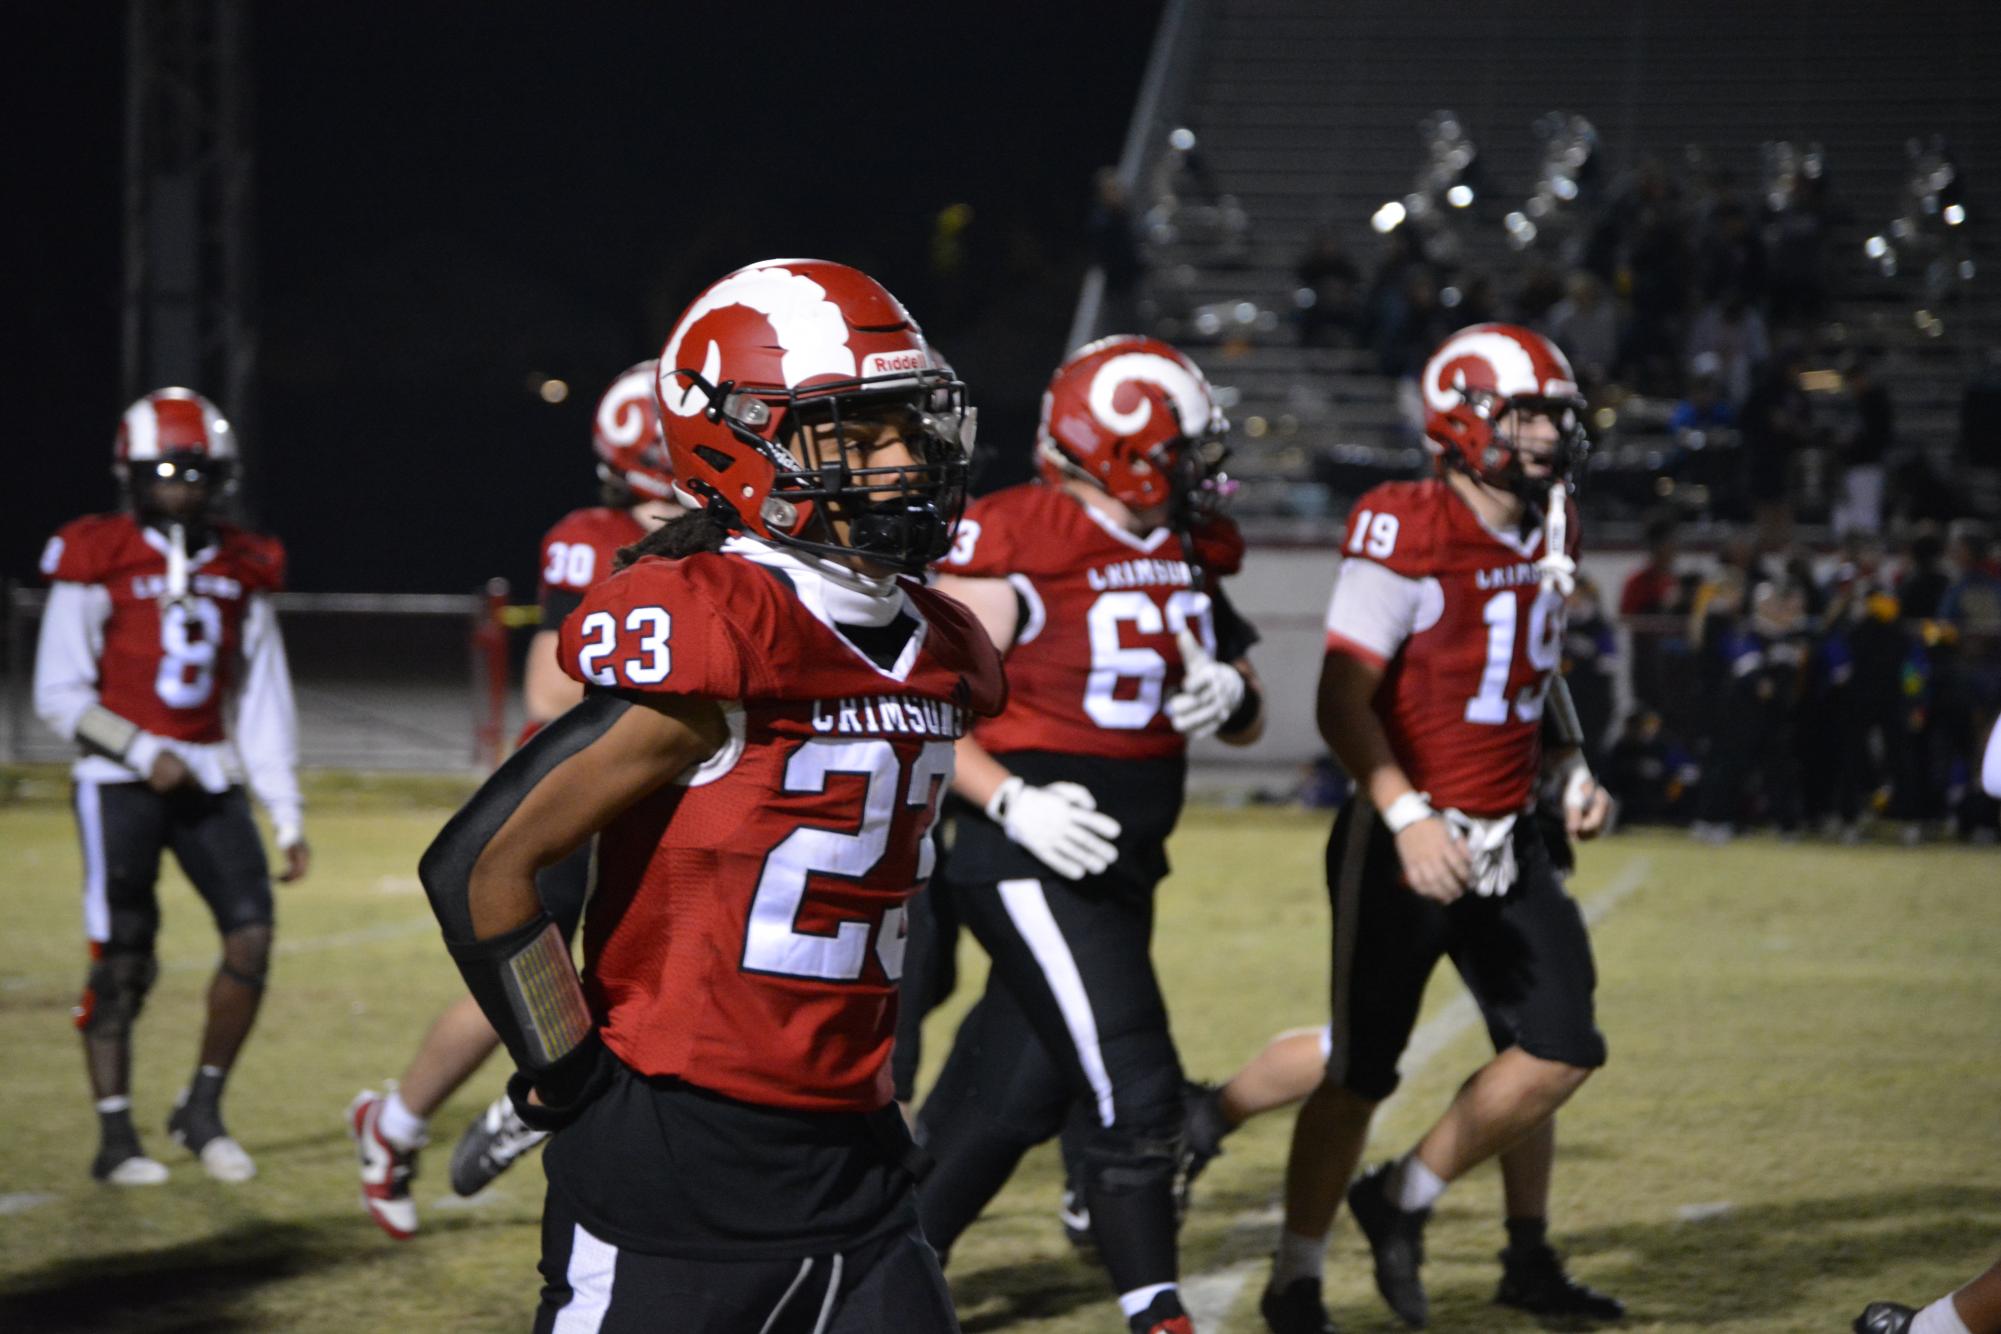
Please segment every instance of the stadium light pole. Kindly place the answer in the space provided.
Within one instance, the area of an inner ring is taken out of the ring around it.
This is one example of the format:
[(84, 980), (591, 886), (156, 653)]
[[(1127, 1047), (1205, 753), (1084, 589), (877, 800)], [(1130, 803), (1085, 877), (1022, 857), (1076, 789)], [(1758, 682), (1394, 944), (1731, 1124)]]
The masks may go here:
[[(128, 0), (126, 11), (126, 72), (121, 379), (126, 402), (162, 384), (183, 384), (216, 399), (237, 424), (239, 447), (248, 456), (257, 447), (252, 393), (256, 346), (251, 184), (253, 159), (247, 102), (249, 60), (247, 0)], [(254, 480), (259, 474), (247, 456), (244, 471)]]

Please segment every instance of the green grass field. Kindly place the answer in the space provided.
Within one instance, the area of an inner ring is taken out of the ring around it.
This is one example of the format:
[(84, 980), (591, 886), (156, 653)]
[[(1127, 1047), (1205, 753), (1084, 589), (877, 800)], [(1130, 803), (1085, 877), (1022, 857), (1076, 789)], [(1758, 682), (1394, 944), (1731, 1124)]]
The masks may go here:
[[(1930, 1299), (2001, 1254), (2001, 853), (1984, 849), (1790, 846), (1755, 839), (1717, 851), (1669, 835), (1639, 834), (1588, 849), (1574, 888), (1596, 919), (1600, 1016), (1613, 1060), (1563, 1114), (1554, 1229), (1579, 1275), (1629, 1301), (1628, 1329), (1839, 1330), (1869, 1298)], [(86, 1178), (95, 1135), (69, 1010), (82, 976), (76, 843), (59, 774), (0, 775), (0, 875), (10, 922), (0, 941), (0, 1330), (522, 1330), (532, 1303), (541, 1171), (527, 1164), (472, 1204), (451, 1200), (442, 1173), (449, 1141), (499, 1084), (491, 1066), (436, 1121), (437, 1148), (417, 1184), (425, 1232), (408, 1245), (388, 1242), (360, 1211), (341, 1112), (354, 1091), (398, 1072), (425, 1024), (458, 987), (414, 879), (414, 858), (462, 788), (450, 782), (319, 780), (312, 788), (313, 877), (280, 891), (280, 954), (260, 1028), (231, 1086), (231, 1125), (262, 1168), (252, 1184), (213, 1184), (158, 1129), (191, 1061), (214, 938), (199, 902), (175, 872), (164, 883), (163, 975), (140, 1027), (134, 1110), (175, 1179), (165, 1188), (117, 1192)], [(1327, 947), (1318, 815), (1195, 809), (1183, 823), (1157, 941), (1186, 1067), (1222, 1078), (1278, 1029), (1324, 1021)], [(1106, 1331), (1122, 1328), (1101, 1275), (1072, 1256), (1053, 1220), (1058, 1168), (1041, 1151), (955, 1250), (952, 1278), (967, 1330)], [(1256, 1307), (1291, 1117), (1278, 1112), (1242, 1130), (1203, 1180), (1184, 1238), (1184, 1268), (1208, 1332), (1260, 1330)], [(1457, 1184), (1428, 1235), (1435, 1329), (1504, 1331), (1534, 1324), (1487, 1304), (1497, 1272), (1498, 1182), (1490, 1167)], [(1404, 1149), (1485, 1052), (1446, 969), (1428, 1001), (1424, 1059), (1380, 1118), (1374, 1155)], [(1329, 1305), (1346, 1331), (1393, 1328), (1368, 1279), (1366, 1252), (1346, 1218), (1337, 1224), (1329, 1270)], [(976, 945), (963, 945), (967, 986), (931, 1023), (926, 1064), (934, 1068), (983, 970)]]

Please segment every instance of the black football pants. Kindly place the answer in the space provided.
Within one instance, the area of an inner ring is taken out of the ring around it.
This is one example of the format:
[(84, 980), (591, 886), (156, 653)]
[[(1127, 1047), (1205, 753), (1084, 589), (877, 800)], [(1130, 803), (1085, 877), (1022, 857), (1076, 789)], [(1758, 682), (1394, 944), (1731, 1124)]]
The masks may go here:
[(993, 958), (987, 990), (956, 1036), (938, 1091), (922, 1110), (923, 1142), (936, 1164), (918, 1192), (925, 1235), (944, 1253), (999, 1189), (1025, 1149), (1056, 1133), (1074, 1107), (1087, 1132), (1082, 1136), (1083, 1186), (1101, 1256), (1118, 1292), (1176, 1281), (1173, 1175), (1182, 1119), (1180, 1065), (1170, 1037), (1164, 1002), (1149, 956), (1153, 914), (1152, 899), (1104, 878), (1073, 883), (1051, 878), (958, 886), (959, 914)]
[(733, 1260), (689, 1259), (632, 1252), (592, 1234), (563, 1204), (561, 1192), (551, 1190), (544, 1210), (541, 1270), (545, 1281), (533, 1328), (536, 1334), (637, 1334), (671, 1330), (679, 1334), (949, 1334), (960, 1329), (934, 1252), (914, 1228), (905, 1227), (842, 1252), (782, 1259)]
[(164, 795), (139, 782), (102, 783), (84, 779), (75, 785), (75, 804), (85, 867), (84, 918), (88, 939), (107, 951), (151, 955), (161, 919), (156, 889), (162, 852), (169, 849), (210, 910), (219, 934), (273, 921), (273, 897), (265, 851), (243, 788), (237, 785), (217, 794), (189, 786)]

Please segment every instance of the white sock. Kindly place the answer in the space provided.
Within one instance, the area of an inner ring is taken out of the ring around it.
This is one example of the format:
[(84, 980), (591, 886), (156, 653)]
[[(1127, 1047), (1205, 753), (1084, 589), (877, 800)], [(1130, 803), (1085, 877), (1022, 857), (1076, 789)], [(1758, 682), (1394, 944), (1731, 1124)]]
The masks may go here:
[(1917, 1314), (1909, 1328), (1910, 1334), (1971, 1334), (1970, 1330), (1960, 1317), (1949, 1294), (1932, 1303)]
[(423, 1144), (426, 1139), (427, 1121), (413, 1113), (404, 1101), (399, 1090), (391, 1090), (384, 1102), (378, 1121), (378, 1127), (384, 1139), (399, 1150), (410, 1150)]
[(1123, 1315), (1129, 1319), (1146, 1311), (1161, 1293), (1174, 1291), (1178, 1288), (1176, 1283), (1169, 1282), (1142, 1287), (1120, 1295), (1118, 1300)]
[(96, 1100), (95, 1109), (98, 1113), (107, 1114), (129, 1111), (131, 1105), (129, 1095), (112, 1095)]
[(1414, 1151), (1402, 1159), (1390, 1183), (1388, 1193), (1393, 1204), (1405, 1211), (1428, 1209), (1444, 1192), (1448, 1183), (1427, 1167)]
[(1282, 1228), (1275, 1257), (1271, 1281), (1271, 1288), (1281, 1291), (1300, 1279), (1322, 1280), (1327, 1242), (1326, 1235), (1306, 1236)]

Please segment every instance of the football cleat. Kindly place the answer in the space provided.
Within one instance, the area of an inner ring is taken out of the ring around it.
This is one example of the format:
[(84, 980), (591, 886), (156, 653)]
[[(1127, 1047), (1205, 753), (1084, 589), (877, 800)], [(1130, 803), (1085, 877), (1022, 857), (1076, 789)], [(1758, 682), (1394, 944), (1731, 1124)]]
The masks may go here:
[(178, 1097), (167, 1122), (167, 1131), (171, 1141), (194, 1152), (208, 1176), (216, 1180), (229, 1183), (238, 1183), (252, 1179), (256, 1174), (255, 1160), (226, 1132), (216, 1108), (206, 1105), (190, 1104), (188, 1091), (184, 1089)]
[(1852, 1323), (1853, 1334), (1907, 1334), (1917, 1314), (1913, 1308), (1891, 1302), (1871, 1302)]
[(1403, 1210), (1390, 1201), (1386, 1188), (1396, 1163), (1387, 1161), (1353, 1181), (1345, 1198), (1373, 1253), (1375, 1285), (1392, 1311), (1411, 1328), (1423, 1328), (1428, 1320), (1428, 1300), (1419, 1275), (1424, 1258), (1423, 1232), (1431, 1210)]
[(1544, 1317), (1577, 1317), (1608, 1321), (1622, 1319), (1626, 1309), (1621, 1301), (1578, 1282), (1565, 1271), (1560, 1255), (1545, 1244), (1520, 1251), (1510, 1247), (1498, 1253), (1504, 1272), (1494, 1302)]
[(464, 1131), (453, 1152), (449, 1171), (451, 1188), (461, 1197), (470, 1197), (486, 1187), (523, 1155), (543, 1142), (550, 1132), (530, 1128), (520, 1118), (508, 1096), (504, 1092)]
[(1176, 1291), (1171, 1290), (1158, 1294), (1146, 1310), (1128, 1318), (1129, 1334), (1195, 1334), (1195, 1325), (1182, 1304)]
[(1301, 1278), (1293, 1281), (1282, 1290), (1268, 1285), (1261, 1298), (1259, 1309), (1271, 1334), (1336, 1334), (1336, 1328), (1324, 1307), (1321, 1279)]
[(363, 1203), (374, 1222), (393, 1239), (407, 1240), (419, 1229), (414, 1202), (410, 1197), (410, 1183), (416, 1172), (416, 1158), (421, 1145), (399, 1150), (380, 1133), (379, 1120), (385, 1097), (373, 1090), (364, 1090), (351, 1102), (346, 1115), (348, 1131), (357, 1144)]
[(91, 1167), (91, 1175), (96, 1181), (119, 1186), (137, 1186), (162, 1184), (169, 1179), (169, 1172), (165, 1165), (147, 1156), (135, 1147), (108, 1147), (101, 1149)]

